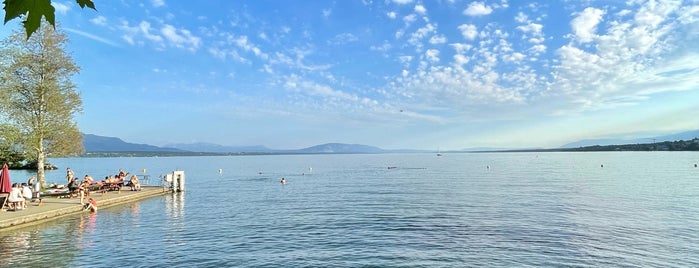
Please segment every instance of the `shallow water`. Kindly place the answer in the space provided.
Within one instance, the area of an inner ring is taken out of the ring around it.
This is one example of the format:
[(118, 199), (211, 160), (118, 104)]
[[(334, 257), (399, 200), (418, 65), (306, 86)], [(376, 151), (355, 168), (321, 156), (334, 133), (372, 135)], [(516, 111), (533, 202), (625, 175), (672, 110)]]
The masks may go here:
[[(112, 266), (117, 262), (136, 267), (228, 267), (232, 266), (271, 267), (337, 267), (378, 266), (382, 267), (545, 266), (699, 267), (699, 171), (699, 154), (684, 152), (617, 152), (613, 153), (517, 153), (449, 154), (439, 157), (432, 154), (325, 155), (236, 156), (228, 157), (92, 158), (52, 159), (61, 169), (49, 173), (50, 180), (63, 181), (65, 167), (70, 166), (78, 175), (89, 174), (100, 178), (123, 168), (139, 175), (144, 167), (155, 184), (160, 175), (179, 168), (187, 173), (186, 191), (123, 206), (103, 209), (97, 213), (71, 216), (52, 222), (0, 234), (0, 266), (16, 265), (42, 267)], [(13, 170), (12, 178), (27, 178), (28, 174)], [(283, 176), (289, 181), (285, 186), (278, 182)]]

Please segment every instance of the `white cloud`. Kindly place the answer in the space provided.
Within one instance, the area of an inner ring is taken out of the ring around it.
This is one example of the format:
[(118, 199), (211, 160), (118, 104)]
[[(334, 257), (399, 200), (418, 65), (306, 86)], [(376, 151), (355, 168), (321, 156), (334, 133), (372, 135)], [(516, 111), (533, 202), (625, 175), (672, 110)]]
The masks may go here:
[(123, 33), (121, 37), (130, 44), (135, 45), (145, 45), (149, 43), (153, 44), (156, 49), (162, 50), (168, 47), (172, 47), (196, 51), (202, 46), (201, 38), (194, 35), (188, 30), (183, 28), (179, 29), (172, 25), (168, 24), (163, 24), (159, 29), (155, 27), (148, 21), (142, 21), (138, 23), (139, 24), (131, 27), (127, 21), (122, 21), (118, 27)]
[(472, 45), (468, 44), (458, 43), (452, 43), (454, 44), (450, 44), (455, 50), (457, 54), (463, 54), (465, 53), (472, 48)]
[(435, 45), (439, 44), (443, 44), (447, 42), (447, 40), (445, 36), (443, 35), (435, 35), (430, 38), (429, 43)]
[(456, 54), (452, 57), (454, 57), (454, 63), (455, 67), (460, 68), (462, 68), (463, 65), (468, 63), (469, 61), (468, 57), (465, 56), (460, 54)]
[(340, 90), (335, 89), (330, 86), (307, 80), (302, 78), (297, 75), (292, 74), (286, 77), (286, 80), (284, 84), (285, 88), (289, 89), (297, 93), (298, 93), (329, 99), (336, 99), (352, 101), (360, 101), (361, 98), (353, 94), (347, 93)]
[(435, 34), (436, 32), (436, 26), (430, 23), (416, 30), (411, 36), (408, 41), (408, 43), (415, 46), (416, 48), (421, 49), (423, 45), (422, 46), (421, 40), (425, 38), (427, 36), (431, 34)]
[(426, 9), (423, 5), (419, 4), (414, 7), (414, 11), (418, 14), (424, 15), (424, 13), (425, 15), (427, 11)]
[(165, 6), (165, 1), (163, 0), (151, 0), (151, 3), (153, 7), (160, 7)]
[(65, 15), (70, 9), (70, 6), (67, 5), (62, 3), (55, 2), (51, 2), (51, 4), (55, 9), (56, 13)]
[(439, 57), (440, 51), (436, 49), (428, 49), (425, 53), (425, 55), (426, 59), (433, 63), (435, 63), (439, 62)]
[(473, 16), (481, 16), (491, 14), (493, 10), (491, 7), (487, 6), (482, 2), (476, 2), (478, 1), (474, 2), (471, 2), (469, 5), (463, 12), (464, 15)]
[(399, 56), (398, 58), (401, 64), (405, 66), (409, 66), (412, 61), (413, 57), (411, 56)]
[(89, 21), (96, 25), (100, 25), (102, 26), (106, 25), (107, 19), (103, 16), (98, 16), (94, 18)]
[(70, 28), (64, 28), (66, 31), (74, 33), (88, 38), (97, 41), (111, 46), (118, 47), (119, 45), (113, 42), (112, 41), (98, 36), (85, 32)]
[(596, 29), (598, 24), (600, 23), (605, 12), (599, 9), (588, 7), (581, 12), (578, 16), (571, 21), (571, 25), (573, 32), (579, 41), (583, 43), (591, 42), (596, 35)]
[(388, 51), (392, 48), (392, 46), (388, 41), (384, 41), (381, 45), (377, 46), (372, 46), (371, 45), (370, 50), (375, 51), (387, 52)]
[(233, 43), (237, 45), (240, 48), (247, 52), (251, 52), (256, 56), (262, 59), (268, 59), (269, 57), (266, 53), (262, 52), (260, 48), (250, 42), (249, 41), (247, 36), (240, 36), (236, 38), (232, 36), (230, 37), (233, 39)]
[(322, 16), (325, 18), (331, 17), (330, 16), (332, 13), (332, 9), (323, 9), (322, 12)]
[(154, 34), (150, 31), (154, 30), (149, 22), (145, 21), (141, 21), (138, 26), (138, 28), (143, 36), (149, 40), (153, 41), (159, 44), (162, 44), (163, 40), (163, 38), (156, 34)]
[(187, 49), (192, 51), (196, 51), (200, 47), (201, 43), (201, 39), (193, 35), (189, 30), (183, 29), (178, 29), (171, 25), (165, 24), (161, 29), (162, 34), (170, 43), (174, 47)]
[(461, 32), (462, 36), (467, 40), (473, 40), (477, 37), (478, 33), (476, 26), (471, 24), (463, 24), (459, 26), (458, 27), (458, 28)]
[(410, 0), (393, 0), (394, 3), (399, 4), (408, 4), (414, 1)]
[(360, 39), (359, 38), (351, 33), (343, 33), (337, 35), (327, 42), (331, 44), (340, 45), (358, 41)]
[(393, 12), (388, 12), (386, 13), (387, 17), (392, 18), (390, 19), (395, 19), (397, 15), (396, 13), (392, 11)]
[(413, 23), (416, 19), (416, 15), (415, 14), (412, 14), (408, 15), (404, 17), (403, 16), (403, 21), (404, 21), (406, 25), (409, 25)]

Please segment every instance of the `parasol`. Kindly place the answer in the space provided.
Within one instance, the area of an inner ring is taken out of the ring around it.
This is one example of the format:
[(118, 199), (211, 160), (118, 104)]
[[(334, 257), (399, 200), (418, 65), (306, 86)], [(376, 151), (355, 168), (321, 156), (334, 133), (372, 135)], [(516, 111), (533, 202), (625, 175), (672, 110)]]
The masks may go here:
[(0, 173), (0, 193), (8, 193), (12, 190), (10, 178), (9, 173), (9, 168), (7, 164), (5, 163), (2, 168), (2, 170)]

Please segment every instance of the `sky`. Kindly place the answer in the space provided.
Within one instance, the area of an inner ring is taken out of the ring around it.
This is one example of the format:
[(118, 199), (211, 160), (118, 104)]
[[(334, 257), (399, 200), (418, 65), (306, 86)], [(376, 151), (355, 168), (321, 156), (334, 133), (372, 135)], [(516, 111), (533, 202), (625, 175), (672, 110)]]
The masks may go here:
[[(657, 135), (699, 129), (699, 1), (695, 0), (599, 0), (519, 1), (508, 0), (476, 1), (442, 0), (235, 1), (223, 0), (194, 1), (156, 0), (94, 1), (98, 10), (82, 9), (73, 1), (53, 1), (59, 26), (71, 39), (66, 48), (82, 71), (72, 78), (83, 98), (83, 112), (75, 116), (81, 132), (120, 138), (128, 142), (158, 145), (205, 142), (231, 146), (263, 145), (275, 149), (298, 149), (329, 142), (365, 144), (390, 149), (458, 150), (468, 148), (552, 148), (582, 139)], [(4, 36), (19, 25), (9, 23), (1, 29)]]

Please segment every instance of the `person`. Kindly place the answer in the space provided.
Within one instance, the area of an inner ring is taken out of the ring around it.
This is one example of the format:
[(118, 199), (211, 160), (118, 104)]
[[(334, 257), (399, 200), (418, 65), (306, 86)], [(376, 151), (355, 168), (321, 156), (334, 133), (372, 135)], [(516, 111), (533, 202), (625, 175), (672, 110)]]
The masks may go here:
[(83, 205), (83, 210), (89, 210), (92, 212), (96, 212), (97, 210), (97, 203), (93, 198), (89, 198), (88, 202)]
[(41, 197), (41, 183), (37, 183), (33, 185), (34, 196), (39, 203), (38, 202), (38, 206), (40, 206), (43, 204), (43, 200)]
[(11, 208), (15, 211), (20, 210), (24, 208), (24, 199), (20, 185), (18, 183), (14, 183), (12, 188), (10, 192), (10, 194), (8, 198), (8, 202), (10, 202)]
[(283, 177), (281, 180), (281, 184), (283, 185), (286, 184), (286, 179)]
[(77, 176), (70, 181), (68, 185), (69, 193), (69, 198), (71, 198), (76, 194), (78, 194), (77, 190), (80, 185)]
[(27, 183), (29, 187), (33, 187), (35, 182), (35, 178), (36, 177), (32, 176), (28, 179)]
[(130, 178), (129, 183), (129, 185), (131, 189), (131, 191), (139, 191), (141, 190), (141, 186), (137, 176), (135, 175), (134, 175)]
[(66, 173), (67, 183), (70, 183), (73, 178), (74, 178), (74, 174), (71, 168), (69, 166), (66, 170)]
[(124, 170), (120, 168), (117, 177), (121, 178), (125, 178), (129, 173), (124, 171)]
[(84, 205), (84, 199), (89, 196), (89, 192), (88, 190), (89, 184), (87, 184), (87, 181), (83, 181), (78, 187), (78, 192), (80, 199), (80, 204), (83, 205)]
[(87, 181), (89, 185), (90, 185), (94, 183), (94, 179), (89, 175), (85, 175), (84, 180), (85, 181)]
[(25, 200), (24, 204), (24, 208), (26, 208), (28, 202), (31, 202), (32, 198), (32, 191), (27, 184), (28, 183), (22, 183), (21, 187), (22, 189), (22, 193)]

